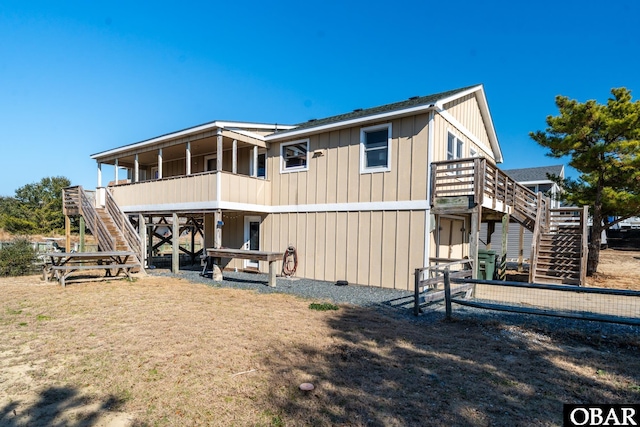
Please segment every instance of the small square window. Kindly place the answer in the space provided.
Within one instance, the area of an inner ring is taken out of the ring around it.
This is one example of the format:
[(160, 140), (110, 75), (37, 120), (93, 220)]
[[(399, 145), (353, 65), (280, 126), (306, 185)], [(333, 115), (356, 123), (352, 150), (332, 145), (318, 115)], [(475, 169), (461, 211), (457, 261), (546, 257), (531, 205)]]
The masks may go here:
[(303, 171), (308, 169), (308, 160), (309, 142), (307, 139), (302, 141), (298, 141), (287, 143), (281, 145), (281, 156), (282, 160), (281, 167), (281, 172)]
[(361, 173), (380, 172), (389, 171), (391, 162), (391, 124), (385, 124), (361, 129)]

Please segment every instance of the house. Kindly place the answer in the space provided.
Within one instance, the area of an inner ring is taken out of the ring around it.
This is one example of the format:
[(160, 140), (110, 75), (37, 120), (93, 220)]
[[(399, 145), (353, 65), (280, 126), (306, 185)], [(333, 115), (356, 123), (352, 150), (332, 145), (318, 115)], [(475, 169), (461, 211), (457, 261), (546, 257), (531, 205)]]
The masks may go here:
[[(65, 200), (65, 215), (94, 216), (109, 224), (103, 228), (112, 230), (119, 227), (111, 224), (120, 211), (127, 220), (103, 245), (110, 248), (130, 246), (140, 253), (140, 262), (148, 262), (157, 241), (173, 244), (174, 270), (180, 250), (196, 257), (196, 250), (180, 247), (177, 238), (186, 229), (202, 234), (204, 246), (282, 252), (290, 245), (296, 246), (299, 261), (296, 276), (400, 289), (413, 289), (413, 269), (450, 259), (477, 257), (479, 224), (486, 219), (512, 214), (515, 191), (528, 194), (528, 207), (535, 210), (536, 196), (524, 187), (518, 187), (494, 165), (503, 159), (483, 87), (478, 85), (366, 109), (292, 125), (215, 121), (91, 155), (97, 163), (98, 187), (95, 194), (75, 188)], [(223, 268), (267, 270), (266, 262), (225, 258)], [(111, 168), (115, 185), (103, 186), (103, 174)], [(127, 168), (128, 183), (120, 183), (118, 169)], [(171, 228), (173, 238), (156, 233), (157, 227)], [(97, 213), (82, 212), (92, 204), (83, 199), (94, 200)], [(533, 225), (536, 219), (524, 214), (520, 221)]]

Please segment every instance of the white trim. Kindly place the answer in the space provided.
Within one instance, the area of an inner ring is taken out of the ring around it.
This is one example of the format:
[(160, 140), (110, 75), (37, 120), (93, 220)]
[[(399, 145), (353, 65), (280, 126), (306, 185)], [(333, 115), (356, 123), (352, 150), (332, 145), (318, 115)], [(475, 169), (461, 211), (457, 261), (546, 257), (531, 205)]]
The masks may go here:
[(391, 211), (426, 210), (431, 209), (427, 200), (412, 200), (408, 201), (376, 202), (342, 203), (321, 204), (289, 205), (270, 206), (254, 204), (219, 201), (193, 202), (147, 205), (135, 205), (121, 206), (122, 210), (126, 212), (152, 212), (175, 211), (204, 211), (220, 209), (242, 211), (265, 213), (345, 212), (374, 211)]
[(368, 122), (384, 120), (390, 118), (394, 118), (430, 110), (434, 107), (435, 104), (426, 104), (401, 110), (396, 110), (388, 112), (344, 121), (336, 122), (320, 126), (291, 131), (281, 134), (277, 133), (265, 136), (265, 141), (269, 142), (273, 141), (284, 140), (294, 137), (298, 137), (308, 134), (313, 134), (337, 128), (351, 127)]
[(198, 133), (213, 129), (228, 128), (234, 132), (241, 133), (256, 139), (262, 140), (264, 137), (260, 135), (252, 133), (248, 131), (238, 132), (243, 128), (251, 128), (268, 130), (283, 129), (288, 130), (296, 127), (288, 125), (264, 124), (220, 121), (211, 122), (153, 138), (135, 143), (112, 149), (89, 156), (94, 159), (115, 154), (121, 152), (127, 151), (186, 136), (190, 134)]
[[(250, 222), (258, 222), (258, 250), (261, 250), (262, 242), (261, 233), (262, 229), (261, 225), (262, 221), (262, 217), (253, 215), (245, 215), (244, 218), (244, 238), (243, 249), (250, 250)], [(243, 268), (255, 268), (259, 269), (260, 266), (259, 261), (244, 259), (243, 262)]]
[[(432, 168), (431, 160), (434, 154), (433, 150), (435, 144), (434, 140), (435, 130), (435, 111), (431, 110), (429, 114), (427, 141), (428, 146), (426, 164), (427, 162), (427, 201), (431, 201), (431, 166)], [(423, 267), (429, 266), (429, 261), (431, 250), (431, 243), (430, 239), (431, 235), (430, 225), (431, 221), (430, 205), (425, 210), (425, 223), (424, 246), (424, 252)]]
[[(362, 127), (360, 130), (360, 174), (383, 172), (387, 172), (391, 170), (392, 158), (392, 122), (366, 127)], [(385, 129), (387, 129), (387, 166), (368, 167), (366, 166), (365, 143), (365, 135), (369, 132)]]
[(444, 104), (451, 102), (464, 97), (471, 94), (479, 91), (481, 92), (484, 86), (480, 85), (476, 85), (476, 86), (470, 88), (462, 92), (455, 93), (455, 94), (447, 98), (442, 99), (437, 102), (437, 105), (441, 108), (443, 108)]
[[(279, 155), (280, 163), (280, 173), (290, 173), (294, 172), (307, 171), (309, 168), (309, 162), (310, 158), (309, 153), (309, 147), (310, 145), (308, 137), (307, 139), (302, 139), (288, 142), (280, 144), (280, 157)], [(299, 166), (286, 168), (285, 166), (284, 153), (283, 155), (284, 148), (288, 146), (302, 143), (306, 143), (306, 160), (304, 166)]]
[(487, 154), (493, 159), (495, 160), (495, 153), (487, 150), (483, 142), (473, 134), (467, 129), (449, 113), (443, 110), (436, 110), (445, 120), (459, 132), (466, 137), (472, 142), (481, 150)]

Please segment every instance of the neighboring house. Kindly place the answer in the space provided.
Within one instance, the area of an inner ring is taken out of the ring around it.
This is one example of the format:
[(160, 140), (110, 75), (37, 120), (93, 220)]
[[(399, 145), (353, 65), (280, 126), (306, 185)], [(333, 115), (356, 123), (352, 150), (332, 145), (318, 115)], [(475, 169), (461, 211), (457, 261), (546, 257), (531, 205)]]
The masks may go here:
[[(451, 186), (491, 184), (494, 176), (504, 176), (494, 166), (503, 159), (483, 88), (479, 85), (351, 112), (294, 126), (216, 121), (91, 155), (98, 165), (97, 206), (117, 205), (134, 224), (139, 234), (141, 258), (148, 259), (155, 243), (147, 237), (157, 228), (177, 224), (173, 229), (202, 231), (205, 246), (282, 252), (291, 244), (296, 247), (298, 256), (297, 276), (329, 281), (345, 280), (355, 284), (412, 290), (414, 269), (441, 259), (476, 258), (479, 224), (489, 212), (509, 212), (511, 208), (498, 193), (478, 198), (463, 195), (470, 189), (452, 190)], [(265, 262), (236, 259), (222, 261), (225, 268), (268, 270)], [(104, 166), (114, 167), (113, 180), (119, 184), (102, 189)], [(120, 184), (117, 170), (126, 167), (130, 183)], [(78, 200), (65, 214), (83, 214)], [(518, 188), (508, 179), (508, 192), (529, 190)], [(494, 174), (476, 181), (480, 170)], [(446, 208), (439, 205), (449, 200), (454, 202)], [(106, 246), (117, 247), (115, 240)]]
[[(551, 176), (556, 176), (564, 178), (564, 165), (554, 165), (552, 166), (535, 167), (529, 168), (509, 169), (503, 170), (506, 174), (519, 183), (535, 193), (541, 192), (550, 198), (552, 208), (559, 208), (561, 205), (559, 198), (561, 189), (557, 183), (548, 178)], [(522, 226), (515, 224), (509, 227), (507, 246), (507, 259), (513, 261), (519, 260), (520, 254), (521, 248), (523, 261), (528, 263), (531, 255), (533, 233)], [(502, 252), (502, 228), (501, 223), (497, 223), (492, 238), (491, 250)], [(481, 241), (486, 247), (487, 237), (487, 223), (483, 223), (481, 229)]]

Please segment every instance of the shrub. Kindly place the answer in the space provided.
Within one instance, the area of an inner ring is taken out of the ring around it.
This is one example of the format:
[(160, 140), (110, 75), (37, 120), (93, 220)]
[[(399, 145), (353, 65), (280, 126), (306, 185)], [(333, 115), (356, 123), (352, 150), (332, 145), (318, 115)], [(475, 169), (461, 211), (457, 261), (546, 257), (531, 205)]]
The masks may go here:
[(30, 242), (24, 238), (16, 238), (11, 244), (0, 249), (0, 276), (17, 276), (30, 274), (33, 270), (33, 262), (35, 258), (35, 252)]
[(337, 310), (340, 308), (336, 305), (329, 303), (312, 303), (309, 305), (309, 309), (320, 311)]

